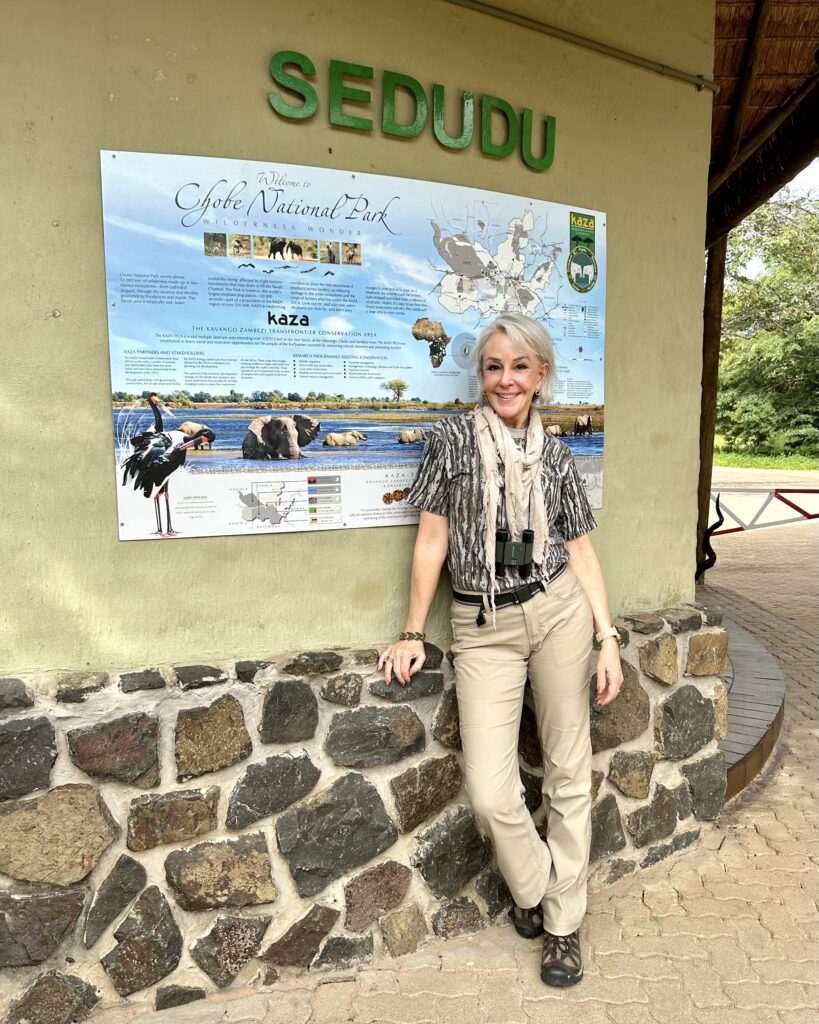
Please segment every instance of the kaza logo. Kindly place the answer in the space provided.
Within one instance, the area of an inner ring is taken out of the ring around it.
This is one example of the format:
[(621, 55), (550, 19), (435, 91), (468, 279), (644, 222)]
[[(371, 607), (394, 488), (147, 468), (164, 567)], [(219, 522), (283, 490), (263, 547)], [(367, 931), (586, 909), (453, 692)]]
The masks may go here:
[(310, 321), (309, 316), (290, 313), (277, 313), (272, 311), (268, 311), (267, 316), (268, 325), (291, 326), (310, 326)]

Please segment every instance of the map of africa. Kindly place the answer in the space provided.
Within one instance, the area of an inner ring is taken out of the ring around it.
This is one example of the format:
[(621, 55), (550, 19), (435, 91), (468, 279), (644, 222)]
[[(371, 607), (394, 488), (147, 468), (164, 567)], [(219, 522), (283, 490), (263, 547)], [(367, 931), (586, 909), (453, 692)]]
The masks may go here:
[(541, 237), (535, 237), (536, 217), (530, 209), (520, 217), (513, 218), (506, 227), (505, 235), (492, 252), (489, 229), (484, 221), (474, 217), (475, 224), (484, 236), (485, 242), (461, 232), (446, 235), (434, 219), (431, 223), (435, 248), (448, 267), (437, 287), (439, 303), (449, 312), (461, 315), (474, 308), (483, 320), (509, 311), (544, 318), (557, 303), (555, 270), (562, 249), (559, 243), (548, 243)]

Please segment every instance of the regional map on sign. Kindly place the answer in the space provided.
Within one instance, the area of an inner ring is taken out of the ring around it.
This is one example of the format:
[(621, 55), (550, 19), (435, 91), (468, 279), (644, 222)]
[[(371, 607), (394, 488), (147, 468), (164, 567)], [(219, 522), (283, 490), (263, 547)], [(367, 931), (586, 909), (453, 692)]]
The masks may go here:
[(515, 312), (546, 320), (558, 304), (555, 269), (562, 250), (560, 243), (547, 237), (548, 224), (545, 216), (537, 217), (531, 208), (504, 224), (494, 221), (486, 204), (481, 204), (465, 216), (450, 218), (443, 228), (436, 219), (431, 221), (433, 245), (446, 267), (436, 289), (440, 305), (449, 312), (460, 316), (474, 309), (482, 321), (504, 313)]

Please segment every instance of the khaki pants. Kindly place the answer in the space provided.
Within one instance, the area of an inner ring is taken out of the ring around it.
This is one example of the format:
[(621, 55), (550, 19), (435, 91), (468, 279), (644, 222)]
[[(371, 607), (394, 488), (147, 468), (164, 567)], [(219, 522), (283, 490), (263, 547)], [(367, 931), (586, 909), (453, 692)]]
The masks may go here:
[[(494, 844), (499, 868), (517, 904), (525, 909), (542, 903), (545, 928), (556, 935), (568, 934), (580, 926), (586, 907), (586, 882), (590, 841), (591, 753), (589, 718), (589, 672), (593, 627), (590, 605), (572, 570), (568, 566), (561, 576), (530, 601), (496, 610), (496, 629), (488, 609), (484, 626), (476, 626), (477, 607), (452, 601), (453, 652), (467, 791), (475, 813)], [(542, 842), (524, 802), (517, 750), (526, 674), (531, 680), (544, 763), (543, 795), (547, 813), (547, 843)]]

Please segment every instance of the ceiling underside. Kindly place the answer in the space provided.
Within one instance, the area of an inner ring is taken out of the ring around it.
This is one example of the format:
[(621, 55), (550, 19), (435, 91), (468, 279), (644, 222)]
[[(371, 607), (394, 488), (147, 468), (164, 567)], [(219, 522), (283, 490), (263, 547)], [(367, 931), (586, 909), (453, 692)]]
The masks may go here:
[(713, 101), (711, 158), (706, 246), (710, 246), (791, 179), (819, 153), (819, 0), (716, 0), (714, 79), (720, 88)]

